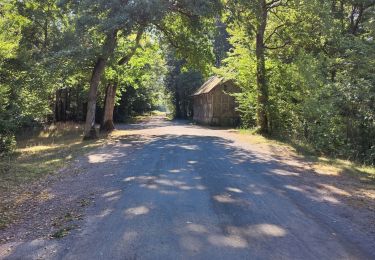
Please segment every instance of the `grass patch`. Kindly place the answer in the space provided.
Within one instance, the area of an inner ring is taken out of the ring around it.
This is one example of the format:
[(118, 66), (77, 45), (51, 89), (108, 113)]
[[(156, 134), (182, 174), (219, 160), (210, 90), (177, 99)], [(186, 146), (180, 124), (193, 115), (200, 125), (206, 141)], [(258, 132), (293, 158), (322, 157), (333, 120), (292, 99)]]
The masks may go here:
[(302, 142), (292, 141), (285, 141), (282, 143), (293, 147), (297, 154), (303, 156), (307, 160), (312, 163), (314, 171), (322, 175), (333, 175), (337, 176), (342, 175), (348, 175), (356, 178), (363, 182), (375, 184), (375, 167), (363, 165), (357, 163), (352, 161), (335, 158), (332, 158), (327, 156), (323, 156), (317, 152), (308, 144)]
[(54, 125), (37, 132), (24, 133), (19, 136), (17, 142), (17, 148), (15, 153), (9, 156), (0, 159), (0, 190), (9, 189), (20, 184), (28, 183), (53, 172), (62, 167), (75, 158), (103, 144), (103, 140), (82, 141), (83, 126), (70, 123)]
[(88, 141), (82, 141), (83, 125), (72, 123), (62, 123), (39, 129), (28, 129), (21, 133), (17, 137), (17, 148), (14, 154), (9, 156), (0, 158), (0, 229), (5, 227), (9, 223), (16, 218), (15, 208), (20, 204), (29, 199), (33, 194), (27, 190), (30, 185), (62, 168), (79, 156), (84, 154), (95, 148), (99, 147), (104, 143), (103, 139)]
[(362, 182), (371, 184), (375, 184), (375, 167), (360, 165), (350, 161), (338, 159), (335, 159), (324, 157), (313, 156), (309, 155), (307, 160), (313, 161), (313, 167), (315, 171), (320, 174), (327, 175), (336, 175), (336, 176), (340, 175), (345, 174), (358, 178)]
[(253, 143), (258, 144), (270, 144), (271, 142), (274, 143), (281, 144), (281, 143), (276, 141), (276, 140), (267, 139), (267, 138), (261, 135), (257, 134), (257, 130), (256, 128), (250, 129), (244, 129), (242, 128), (238, 130), (241, 135), (248, 137), (246, 138)]
[(131, 116), (124, 119), (121, 123), (130, 124), (132, 124), (144, 122), (150, 120), (150, 118), (154, 117), (155, 116), (164, 116), (164, 118), (167, 114), (164, 112), (159, 111), (155, 110), (155, 111), (148, 112), (141, 114)]
[(70, 225), (72, 226), (68, 226), (60, 229), (51, 235), (52, 238), (56, 239), (60, 239), (68, 235), (73, 229), (77, 227), (76, 225)]
[(322, 175), (334, 175), (332, 176), (348, 175), (356, 178), (365, 183), (375, 184), (375, 167), (360, 165), (354, 162), (346, 160), (331, 158), (319, 155), (312, 147), (305, 143), (299, 142), (294, 142), (285, 140), (265, 138), (257, 133), (257, 129), (239, 129), (239, 133), (244, 136), (245, 136), (248, 141), (255, 144), (266, 145), (275, 145), (283, 147), (292, 152), (304, 158), (308, 162), (309, 162), (314, 171)]
[(154, 116), (166, 116), (167, 113), (165, 112), (160, 111), (156, 110), (155, 110), (150, 113)]

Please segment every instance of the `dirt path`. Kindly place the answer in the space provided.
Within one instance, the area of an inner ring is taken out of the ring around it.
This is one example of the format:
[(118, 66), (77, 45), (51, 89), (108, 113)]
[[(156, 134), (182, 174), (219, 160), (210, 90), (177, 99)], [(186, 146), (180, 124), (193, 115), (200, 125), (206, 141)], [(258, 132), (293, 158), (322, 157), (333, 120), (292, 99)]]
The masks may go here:
[(350, 204), (351, 190), (345, 188), (345, 181), (327, 176), (317, 176), (308, 170), (305, 163), (281, 148), (246, 143), (236, 134), (227, 130), (208, 129), (181, 122), (168, 122), (156, 117), (149, 122), (120, 127), (130, 132), (127, 136), (82, 158), (76, 165), (83, 173), (60, 180), (47, 190), (51, 197), (42, 206), (48, 217), (48, 207), (59, 205), (65, 210), (70, 210), (69, 205), (80, 202), (83, 209), (65, 217), (70, 224), (66, 229), (74, 228), (70, 234), (60, 239), (50, 239), (44, 236), (35, 239), (27, 234), (27, 225), (19, 229), (19, 240), (0, 246), (0, 258), (13, 259), (237, 259), (375, 259), (375, 242), (374, 211), (364, 207), (355, 207)]

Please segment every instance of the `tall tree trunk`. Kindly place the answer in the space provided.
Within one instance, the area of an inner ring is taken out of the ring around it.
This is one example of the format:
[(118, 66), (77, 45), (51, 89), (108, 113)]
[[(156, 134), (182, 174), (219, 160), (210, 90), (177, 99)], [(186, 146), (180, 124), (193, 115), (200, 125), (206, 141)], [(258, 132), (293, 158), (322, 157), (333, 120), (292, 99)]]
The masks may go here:
[[(103, 120), (101, 124), (101, 130), (104, 131), (109, 132), (114, 130), (114, 125), (113, 118), (115, 103), (116, 93), (117, 87), (117, 83), (113, 84), (112, 86), (110, 83), (107, 87), (104, 107), (104, 111)], [(118, 60), (118, 65), (122, 65), (127, 64), (130, 60), (135, 54), (140, 44), (140, 41), (142, 36), (144, 32), (144, 27), (140, 27), (138, 30), (134, 46), (133, 47), (128, 54), (119, 61)]]
[(265, 0), (259, 0), (259, 24), (257, 28), (256, 41), (256, 50), (257, 72), (257, 90), (258, 94), (257, 98), (258, 102), (257, 111), (257, 124), (260, 129), (260, 133), (265, 134), (269, 134), (268, 119), (268, 88), (266, 75), (265, 60), (265, 49), (264, 36), (267, 24), (267, 20), (268, 12)]
[(96, 106), (97, 92), (101, 77), (105, 69), (106, 64), (109, 58), (113, 53), (115, 49), (117, 41), (117, 30), (114, 30), (106, 36), (106, 40), (103, 46), (102, 54), (97, 60), (93, 70), (92, 76), (90, 82), (90, 87), (88, 97), (87, 111), (84, 132), (84, 140), (93, 139), (98, 137), (95, 127), (95, 120)]
[(94, 139), (98, 137), (97, 134), (95, 127), (96, 101), (97, 97), (97, 92), (100, 81), (100, 79), (105, 69), (105, 66), (107, 61), (104, 57), (99, 57), (97, 61), (94, 68), (90, 82), (90, 87), (88, 95), (88, 100), (86, 118), (84, 133), (84, 138), (85, 140)]
[(55, 105), (54, 121), (57, 122), (61, 121), (60, 120), (61, 110), (61, 105), (60, 107), (61, 101), (60, 103), (61, 97), (61, 93), (60, 89), (58, 90), (56, 90)]
[(68, 111), (70, 107), (69, 100), (69, 89), (58, 89), (56, 92), (55, 106), (54, 121), (57, 122), (63, 121), (64, 123), (67, 119), (68, 121), (68, 115), (67, 111)]
[(113, 113), (114, 115), (115, 100), (116, 96), (117, 84), (108, 84), (106, 91), (103, 120), (101, 126), (101, 130), (106, 132), (110, 132), (114, 130)]
[(176, 93), (175, 100), (175, 106), (176, 112), (175, 110), (176, 116), (176, 118), (181, 118), (181, 110), (180, 97), (178, 93)]

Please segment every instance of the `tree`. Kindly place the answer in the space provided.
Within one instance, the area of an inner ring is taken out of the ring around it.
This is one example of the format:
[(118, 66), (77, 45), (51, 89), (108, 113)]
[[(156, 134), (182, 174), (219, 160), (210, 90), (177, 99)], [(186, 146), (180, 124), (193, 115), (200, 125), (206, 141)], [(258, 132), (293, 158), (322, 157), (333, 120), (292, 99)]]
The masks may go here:
[(193, 116), (192, 101), (191, 95), (202, 85), (203, 81), (203, 76), (201, 72), (192, 68), (183, 70), (186, 61), (177, 59), (174, 53), (170, 52), (167, 59), (167, 62), (169, 70), (167, 75), (165, 84), (167, 89), (171, 94), (172, 98), (172, 102), (174, 105), (174, 116), (177, 118), (185, 119)]
[[(104, 115), (101, 126), (101, 130), (104, 131), (109, 132), (113, 130), (114, 130), (113, 115), (115, 104), (117, 86), (118, 82), (114, 81), (113, 82), (108, 84), (106, 90), (104, 110)], [(141, 39), (144, 32), (144, 28), (140, 27), (137, 33), (135, 38), (135, 42), (134, 46), (130, 47), (130, 51), (125, 56), (120, 59), (119, 60), (117, 64), (119, 66), (127, 65), (128, 63), (135, 54), (140, 44)]]
[[(103, 43), (97, 53), (94, 67), (92, 73), (88, 98), (88, 105), (84, 137), (85, 139), (96, 138), (95, 123), (96, 100), (99, 83), (109, 59), (112, 57), (117, 45), (118, 37), (126, 36), (138, 30), (144, 31), (149, 30), (155, 25), (159, 25), (172, 14), (177, 14), (180, 16), (186, 17), (193, 21), (197, 20), (200, 16), (206, 16), (212, 13), (218, 5), (218, 1), (212, 0), (203, 0), (191, 2), (179, 1), (174, 2), (163, 0), (141, 1), (121, 1), (115, 0), (102, 2), (101, 0), (92, 1), (85, 0), (76, 5), (76, 12), (78, 17), (77, 26), (81, 26), (91, 33), (94, 33), (103, 39)], [(77, 29), (81, 33), (83, 30)]]
[(373, 163), (374, 153), (374, 116), (374, 110), (369, 104), (373, 102), (374, 92), (373, 64), (374, 42), (373, 29), (374, 1), (304, 1), (266, 1), (268, 9), (265, 30), (262, 38), (262, 14), (259, 1), (228, 1), (225, 19), (228, 25), (229, 39), (233, 47), (219, 72), (239, 82), (244, 91), (237, 96), (243, 121), (249, 126), (257, 125), (264, 134), (266, 125), (262, 127), (259, 112), (262, 108), (259, 96), (264, 96), (260, 88), (259, 79), (263, 65), (259, 49), (263, 40), (267, 103), (265, 107), (268, 133), (278, 137), (295, 139), (306, 142), (319, 152), (341, 157)]
[[(105, 131), (110, 131), (114, 128), (113, 119), (113, 112), (116, 102), (116, 97), (120, 98), (124, 100), (128, 97), (128, 103), (126, 107), (132, 111), (120, 111), (121, 107), (116, 109), (117, 113), (123, 112), (125, 114), (135, 112), (145, 112), (146, 106), (146, 102), (149, 106), (148, 110), (156, 106), (157, 100), (160, 93), (164, 86), (164, 76), (166, 72), (165, 63), (159, 43), (153, 34), (145, 33), (142, 38), (138, 40), (139, 32), (126, 38), (119, 39), (119, 43), (112, 62), (107, 67), (102, 81), (107, 84), (104, 111), (104, 117), (102, 123), (101, 129)], [(123, 55), (129, 48), (132, 52), (125, 56), (126, 62)], [(128, 46), (133, 46), (134, 39), (139, 43), (132, 48)], [(118, 60), (124, 61), (119, 64)]]
[(19, 42), (21, 39), (21, 32), (22, 28), (28, 21), (18, 14), (15, 5), (15, 1), (5, 1), (0, 4), (0, 156), (11, 151), (14, 148), (15, 144), (14, 132), (16, 127), (16, 123), (10, 111), (11, 87), (9, 83), (6, 79), (11, 76), (12, 72), (8, 63), (16, 57)]
[[(279, 8), (283, 8), (289, 5), (291, 1), (285, 0), (259, 0), (255, 1), (228, 1), (228, 20), (238, 24), (242, 27), (247, 37), (251, 37), (254, 36), (255, 40), (256, 73), (257, 85), (257, 123), (260, 133), (265, 134), (269, 134), (269, 98), (268, 81), (266, 69), (266, 50), (282, 48), (289, 44), (289, 41), (285, 41), (281, 46), (271, 46), (267, 44), (273, 39), (271, 38), (278, 35), (280, 30), (285, 25), (285, 21), (269, 31), (269, 25), (270, 15), (274, 15), (278, 17), (277, 12)], [(252, 48), (250, 43), (249, 47)]]

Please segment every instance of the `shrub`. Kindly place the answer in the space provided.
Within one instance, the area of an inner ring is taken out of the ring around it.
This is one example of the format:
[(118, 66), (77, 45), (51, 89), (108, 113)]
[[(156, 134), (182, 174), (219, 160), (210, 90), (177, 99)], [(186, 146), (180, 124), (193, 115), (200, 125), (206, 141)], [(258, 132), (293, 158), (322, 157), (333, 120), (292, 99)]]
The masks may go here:
[(14, 151), (15, 147), (16, 147), (16, 143), (14, 135), (8, 134), (9, 135), (1, 134), (0, 135), (0, 156), (3, 156), (9, 154)]

